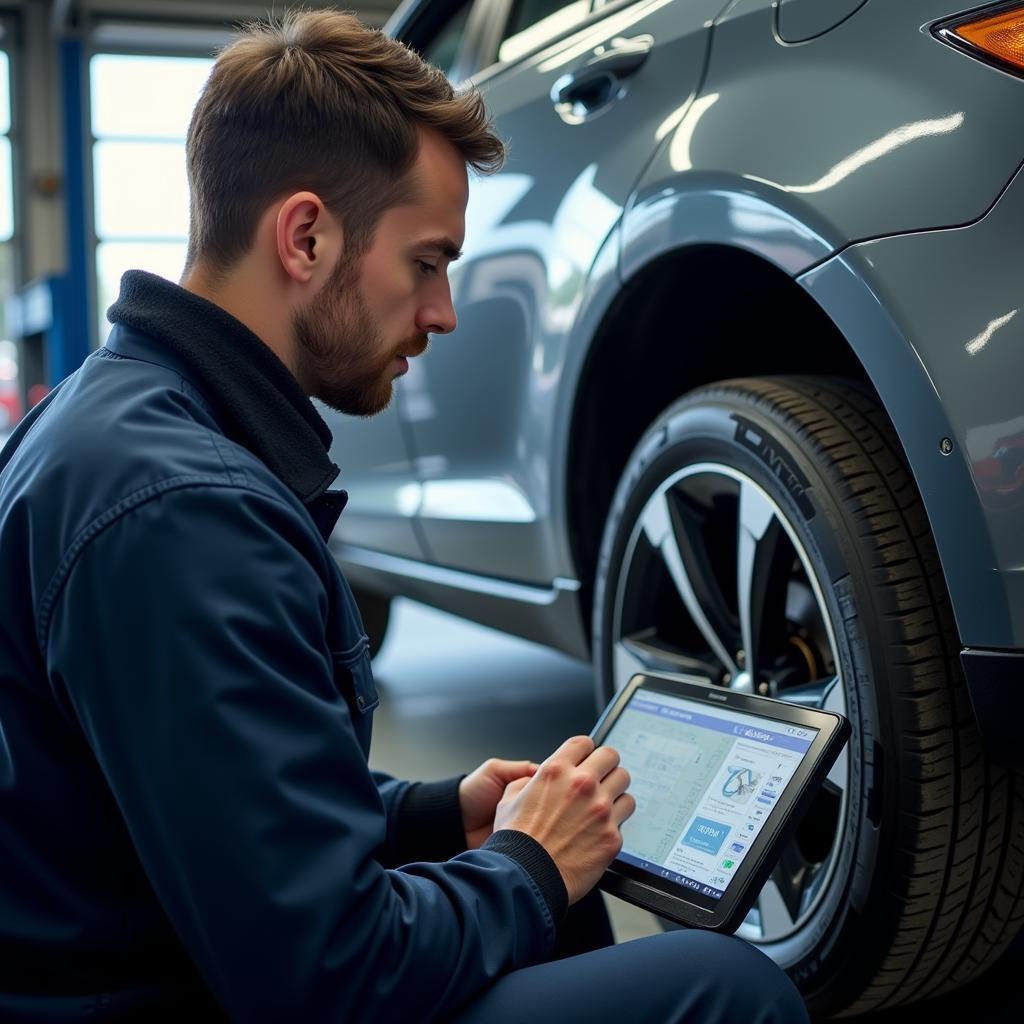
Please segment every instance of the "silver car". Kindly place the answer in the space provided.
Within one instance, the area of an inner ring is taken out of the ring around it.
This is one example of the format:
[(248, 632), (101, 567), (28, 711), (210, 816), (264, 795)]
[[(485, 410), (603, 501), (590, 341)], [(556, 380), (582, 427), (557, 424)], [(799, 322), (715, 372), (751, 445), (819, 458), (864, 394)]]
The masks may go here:
[(1024, 321), (1022, 299), (1024, 3), (956, 7), (954, 0), (409, 0), (388, 29), (482, 92), (511, 153), (504, 172), (472, 183), (465, 256), (450, 272), (460, 327), (411, 368), (387, 414), (365, 421), (334, 418), (335, 450), (351, 500), (333, 542), (379, 642), (391, 597), (402, 594), (593, 661), (599, 705), (642, 667), (699, 676), (716, 684), (841, 711), (853, 721), (853, 739), (740, 932), (790, 972), (816, 1016), (861, 1012), (929, 997), (967, 983), (999, 957), (1024, 920), (1024, 700)]

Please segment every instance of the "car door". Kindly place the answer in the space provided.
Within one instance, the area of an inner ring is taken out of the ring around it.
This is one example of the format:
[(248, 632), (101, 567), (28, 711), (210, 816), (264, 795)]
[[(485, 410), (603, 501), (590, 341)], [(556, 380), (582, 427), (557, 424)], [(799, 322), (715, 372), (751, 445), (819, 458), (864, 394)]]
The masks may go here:
[[(335, 535), (338, 541), (422, 561), (423, 550), (416, 532), (415, 511), (418, 505), (419, 486), (406, 441), (401, 412), (403, 389), (400, 382), (395, 389), (391, 407), (373, 418), (350, 417), (319, 406), (334, 435), (330, 456), (343, 470), (338, 484), (349, 491), (349, 500)], [(394, 31), (453, 77), (459, 77), (461, 68), (475, 68), (470, 19), (475, 0), (433, 0), (429, 3), (409, 4), (396, 12)]]
[(571, 571), (554, 542), (559, 502), (551, 444), (559, 403), (570, 399), (559, 391), (569, 335), (593, 261), (620, 218), (624, 204), (657, 142), (681, 117), (699, 87), (709, 41), (708, 27), (727, 0), (641, 0), (597, 5), (592, 2), (548, 3), (548, 15), (529, 24), (539, 0), (513, 0), (503, 21), (493, 66), (476, 77), (500, 136), (509, 141), (509, 159), (502, 173), (472, 181), (463, 259), (452, 267), (451, 278), (459, 325), (453, 335), (436, 339), (429, 356), (415, 362), (405, 382), (401, 414), (408, 424), (416, 471), (422, 488), (417, 512), (428, 557), (439, 565), (522, 582), (546, 584)]

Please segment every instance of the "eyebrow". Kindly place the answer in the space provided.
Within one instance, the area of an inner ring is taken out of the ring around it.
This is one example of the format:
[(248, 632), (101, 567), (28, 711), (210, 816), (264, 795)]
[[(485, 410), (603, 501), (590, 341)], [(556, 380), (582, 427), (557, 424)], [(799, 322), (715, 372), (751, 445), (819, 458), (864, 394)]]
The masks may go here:
[(426, 239), (417, 244), (416, 249), (429, 248), (436, 249), (453, 262), (459, 259), (463, 254), (461, 249), (449, 238), (445, 236), (436, 238)]

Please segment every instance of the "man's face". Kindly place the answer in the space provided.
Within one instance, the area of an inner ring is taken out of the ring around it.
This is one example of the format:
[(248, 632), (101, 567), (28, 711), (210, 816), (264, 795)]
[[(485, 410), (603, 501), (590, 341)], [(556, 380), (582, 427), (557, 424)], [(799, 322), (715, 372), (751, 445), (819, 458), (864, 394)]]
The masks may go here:
[(309, 306), (295, 314), (294, 326), (301, 378), (314, 396), (338, 411), (369, 417), (389, 405), (394, 379), (408, 371), (408, 360), (426, 351), (429, 333), (449, 333), (457, 326), (446, 271), (462, 245), (468, 185), (465, 163), (455, 147), (431, 132), (422, 132), (419, 155), (412, 171), (417, 196), (407, 204), (391, 208), (382, 215), (369, 248), (357, 261), (343, 257), (334, 273)]

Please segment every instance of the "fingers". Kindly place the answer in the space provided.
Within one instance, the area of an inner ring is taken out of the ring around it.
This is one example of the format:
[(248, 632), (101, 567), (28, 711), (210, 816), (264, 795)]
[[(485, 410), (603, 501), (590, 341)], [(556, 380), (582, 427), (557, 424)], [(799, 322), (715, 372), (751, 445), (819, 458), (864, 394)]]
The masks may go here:
[(619, 765), (619, 753), (610, 747), (595, 748), (592, 738), (585, 736), (575, 736), (565, 741), (547, 760), (548, 762), (557, 760), (570, 762), (574, 765), (585, 768), (599, 780), (603, 779)]
[(530, 777), (535, 774), (539, 766), (531, 761), (510, 761), (499, 759), (491, 759), (483, 766), (492, 777), (504, 783), (508, 783), (523, 777)]
[(596, 747), (590, 737), (576, 736), (568, 739), (529, 776), (524, 775), (507, 785), (495, 814), (494, 829), (510, 828), (529, 834), (549, 852), (565, 883), (571, 905), (592, 887), (622, 846), (621, 824), (634, 813), (636, 802), (627, 791), (630, 781), (629, 773), (620, 763), (619, 753), (611, 747)]
[(636, 811), (636, 801), (634, 797), (628, 793), (624, 793), (615, 799), (612, 805), (611, 814), (612, 819), (616, 826), (620, 826)]
[(594, 742), (590, 737), (581, 735), (572, 737), (563, 742), (546, 760), (548, 762), (558, 760), (567, 761), (574, 765), (578, 765), (594, 751)]
[(618, 752), (612, 748), (603, 746), (595, 749), (579, 766), (589, 771), (600, 780), (604, 779), (618, 767), (620, 759)]
[(503, 799), (509, 799), (514, 797), (530, 782), (530, 777), (519, 777), (507, 785), (504, 792)]
[(625, 768), (618, 766), (606, 775), (602, 784), (606, 791), (613, 800), (625, 793), (629, 786), (631, 779), (629, 773)]

